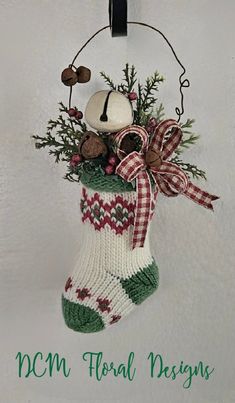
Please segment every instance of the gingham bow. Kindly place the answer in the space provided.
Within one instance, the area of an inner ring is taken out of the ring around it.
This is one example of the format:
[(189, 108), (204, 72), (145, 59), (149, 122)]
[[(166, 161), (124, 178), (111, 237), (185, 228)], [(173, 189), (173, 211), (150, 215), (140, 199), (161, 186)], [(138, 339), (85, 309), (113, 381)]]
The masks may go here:
[[(117, 133), (114, 137), (117, 147), (117, 154), (121, 160), (116, 169), (116, 173), (126, 181), (130, 182), (136, 179), (137, 200), (135, 212), (134, 230), (132, 242), (132, 248), (144, 246), (145, 239), (151, 214), (151, 206), (153, 195), (152, 193), (151, 178), (155, 184), (154, 197), (159, 190), (167, 196), (175, 196), (183, 194), (195, 202), (209, 209), (213, 210), (212, 201), (219, 198), (202, 190), (190, 182), (184, 171), (177, 165), (167, 160), (178, 146), (182, 138), (182, 132), (180, 126), (175, 120), (170, 119), (162, 122), (155, 129), (151, 143), (149, 144), (149, 136), (146, 130), (142, 127), (135, 125), (130, 126)], [(126, 135), (132, 133), (139, 136), (142, 144), (139, 152), (134, 151), (127, 155), (121, 148), (122, 141)], [(161, 163), (159, 167), (154, 167), (146, 163), (146, 154), (150, 147), (161, 156)], [(163, 140), (167, 133), (167, 140)]]

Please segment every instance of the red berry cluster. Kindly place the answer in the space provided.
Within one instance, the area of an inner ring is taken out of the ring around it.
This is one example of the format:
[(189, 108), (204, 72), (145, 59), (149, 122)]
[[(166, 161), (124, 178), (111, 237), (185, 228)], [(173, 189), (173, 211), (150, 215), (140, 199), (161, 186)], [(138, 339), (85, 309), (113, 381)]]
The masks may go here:
[(117, 156), (115, 154), (111, 154), (108, 159), (108, 165), (103, 169), (105, 169), (105, 173), (108, 175), (112, 175), (114, 172), (117, 165), (119, 161)]
[(158, 122), (156, 118), (152, 117), (151, 117), (148, 122), (146, 126), (146, 129), (149, 134), (152, 134), (157, 126), (159, 122)]
[(71, 159), (70, 162), (70, 167), (71, 165), (74, 169), (80, 162), (81, 164), (82, 159), (81, 155), (77, 154), (74, 154)]
[(136, 101), (137, 99), (137, 93), (133, 91), (129, 93), (128, 94), (128, 99), (131, 101)]
[(74, 118), (78, 120), (81, 120), (83, 117), (83, 113), (75, 108), (70, 108), (68, 111), (68, 115), (72, 118)]

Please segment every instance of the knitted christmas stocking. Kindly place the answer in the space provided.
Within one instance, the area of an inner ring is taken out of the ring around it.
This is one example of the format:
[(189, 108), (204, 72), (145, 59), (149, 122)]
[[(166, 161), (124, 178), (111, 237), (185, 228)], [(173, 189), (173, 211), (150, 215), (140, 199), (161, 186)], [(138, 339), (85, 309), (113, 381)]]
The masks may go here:
[(62, 298), (62, 303), (64, 318), (68, 327), (76, 331), (87, 333), (99, 331), (117, 322), (128, 314), (158, 288), (158, 269), (150, 252), (148, 234), (143, 248), (131, 249), (131, 241), (133, 232), (134, 214), (136, 199), (136, 194), (131, 185), (120, 180), (116, 182), (106, 175), (101, 179), (82, 178), (83, 184), (81, 202), (83, 246), (78, 257), (77, 263), (72, 274), (67, 280)]

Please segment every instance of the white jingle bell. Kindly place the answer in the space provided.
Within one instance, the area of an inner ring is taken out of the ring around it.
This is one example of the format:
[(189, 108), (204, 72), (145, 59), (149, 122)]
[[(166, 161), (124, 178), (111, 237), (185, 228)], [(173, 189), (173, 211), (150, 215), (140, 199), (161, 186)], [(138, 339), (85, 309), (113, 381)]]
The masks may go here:
[(133, 123), (133, 110), (130, 102), (124, 95), (117, 91), (101, 90), (103, 91), (96, 92), (89, 100), (86, 107), (85, 112), (85, 116), (86, 120), (91, 127), (99, 131), (107, 133), (111, 133), (116, 132), (124, 128)]

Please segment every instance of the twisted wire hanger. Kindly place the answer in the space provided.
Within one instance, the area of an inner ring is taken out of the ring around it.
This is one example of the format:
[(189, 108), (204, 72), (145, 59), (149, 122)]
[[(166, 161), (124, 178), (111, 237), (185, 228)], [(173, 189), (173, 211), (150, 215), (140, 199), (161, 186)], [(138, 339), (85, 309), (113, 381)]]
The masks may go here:
[[(158, 29), (146, 23), (142, 22), (132, 21), (128, 21), (127, 24), (133, 25), (137, 25), (148, 28), (154, 31), (160, 35), (164, 39), (168, 46), (171, 50), (173, 54), (175, 59), (180, 66), (182, 70), (182, 72), (179, 77), (179, 90), (181, 99), (180, 102), (180, 107), (175, 107), (175, 111), (178, 117), (178, 122), (180, 121), (181, 117), (184, 113), (184, 95), (183, 88), (187, 88), (191, 85), (188, 79), (184, 77), (186, 73), (186, 68), (182, 63), (177, 55), (175, 50), (173, 46), (164, 34)], [(69, 67), (75, 67), (74, 64), (77, 58), (80, 54), (91, 41), (99, 34), (103, 31), (110, 28), (110, 25), (106, 25), (93, 34), (83, 45), (78, 51), (74, 57)], [(69, 108), (71, 107), (72, 93), (72, 87), (71, 85), (69, 96)]]

